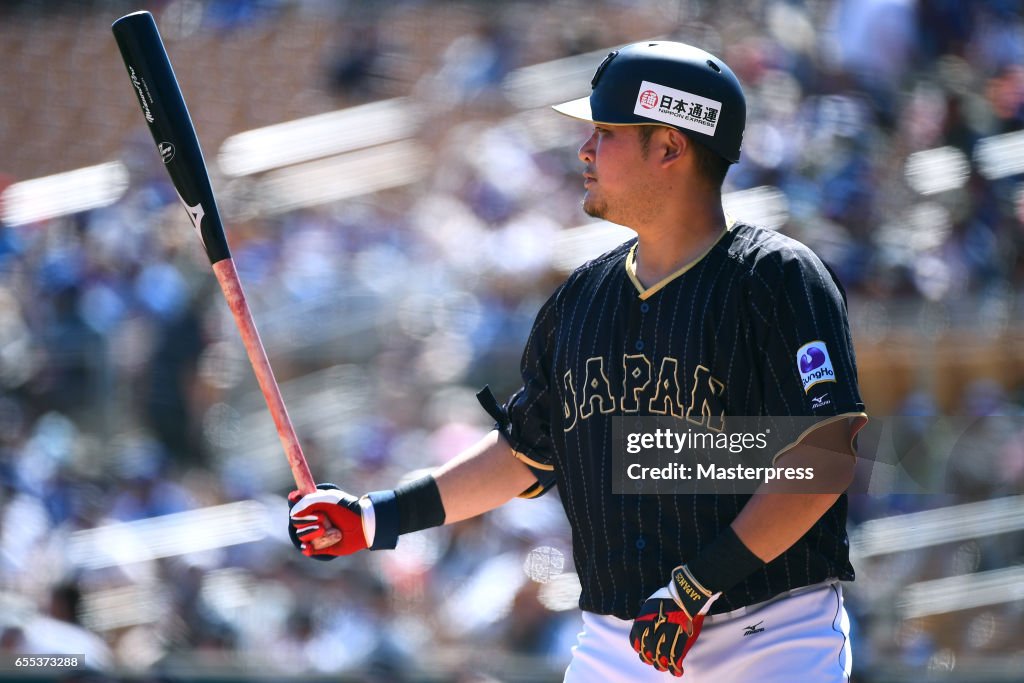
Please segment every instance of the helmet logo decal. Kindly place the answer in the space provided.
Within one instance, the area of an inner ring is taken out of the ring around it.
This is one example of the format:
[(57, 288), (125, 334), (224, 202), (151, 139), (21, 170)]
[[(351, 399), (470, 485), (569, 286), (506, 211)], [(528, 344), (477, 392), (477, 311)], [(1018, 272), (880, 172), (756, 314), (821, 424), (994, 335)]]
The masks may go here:
[(643, 81), (639, 88), (633, 113), (642, 117), (712, 136), (714, 136), (721, 113), (722, 103), (715, 100), (647, 81)]
[(592, 89), (595, 88), (602, 74), (610, 62), (618, 55), (619, 51), (616, 50), (609, 53), (598, 67), (591, 82)]

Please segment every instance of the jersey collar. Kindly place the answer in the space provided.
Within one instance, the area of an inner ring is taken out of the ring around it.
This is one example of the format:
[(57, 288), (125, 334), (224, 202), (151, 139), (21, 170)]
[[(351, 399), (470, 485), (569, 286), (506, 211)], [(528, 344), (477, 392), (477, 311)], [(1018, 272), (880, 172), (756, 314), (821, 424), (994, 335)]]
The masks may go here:
[(627, 275), (637, 291), (641, 300), (646, 300), (676, 279), (680, 277), (707, 256), (721, 240), (734, 226), (736, 220), (727, 215), (726, 226), (712, 244), (702, 253), (676, 271), (667, 276), (650, 287), (646, 289), (636, 275), (636, 251), (638, 242), (631, 247), (625, 259), (625, 268)]

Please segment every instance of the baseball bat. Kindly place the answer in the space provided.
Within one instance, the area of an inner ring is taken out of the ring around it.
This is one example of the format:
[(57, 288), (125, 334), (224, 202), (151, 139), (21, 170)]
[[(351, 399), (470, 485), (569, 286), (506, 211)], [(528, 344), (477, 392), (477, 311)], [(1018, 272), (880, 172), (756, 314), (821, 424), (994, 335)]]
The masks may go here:
[[(155, 21), (150, 11), (139, 11), (120, 18), (113, 23), (111, 28), (125, 64), (132, 86), (166, 169), (210, 260), (213, 270), (236, 323), (260, 388), (268, 406), (299, 491), (306, 493), (314, 491), (316, 487), (287, 411), (248, 304), (232, 258), (197, 135)], [(317, 547), (330, 545), (340, 538), (340, 532), (333, 530)]]

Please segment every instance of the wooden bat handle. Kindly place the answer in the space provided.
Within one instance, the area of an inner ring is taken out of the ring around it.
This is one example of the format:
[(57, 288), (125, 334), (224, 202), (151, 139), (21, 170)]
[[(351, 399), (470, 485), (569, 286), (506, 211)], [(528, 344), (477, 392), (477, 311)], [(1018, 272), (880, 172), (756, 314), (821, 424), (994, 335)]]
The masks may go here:
[[(214, 263), (212, 267), (239, 331), (251, 365), (255, 373), (259, 386), (267, 404), (299, 491), (304, 494), (316, 491), (316, 485), (310, 471), (285, 405), (249, 308), (233, 260), (229, 258)], [(341, 539), (340, 531), (331, 529), (313, 544), (319, 549), (331, 545)]]
[(282, 398), (281, 394), (246, 300), (233, 260), (229, 258), (216, 262), (212, 267), (238, 328), (250, 362), (272, 417), (298, 488), (303, 494), (313, 492), (316, 487)]

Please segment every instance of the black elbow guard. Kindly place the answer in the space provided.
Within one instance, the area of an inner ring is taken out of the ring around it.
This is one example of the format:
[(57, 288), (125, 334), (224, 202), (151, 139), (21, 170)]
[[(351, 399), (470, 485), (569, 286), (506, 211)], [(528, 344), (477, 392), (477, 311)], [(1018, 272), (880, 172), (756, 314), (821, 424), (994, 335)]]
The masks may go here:
[[(495, 421), (494, 427), (511, 446), (512, 442), (510, 431), (511, 425), (506, 409), (499, 404), (489, 386), (485, 385), (476, 395), (479, 402), (484, 409)], [(553, 470), (540, 468), (522, 460), (521, 461), (533, 474), (537, 482), (518, 495), (521, 498), (535, 498), (543, 494), (555, 486), (556, 480)]]

